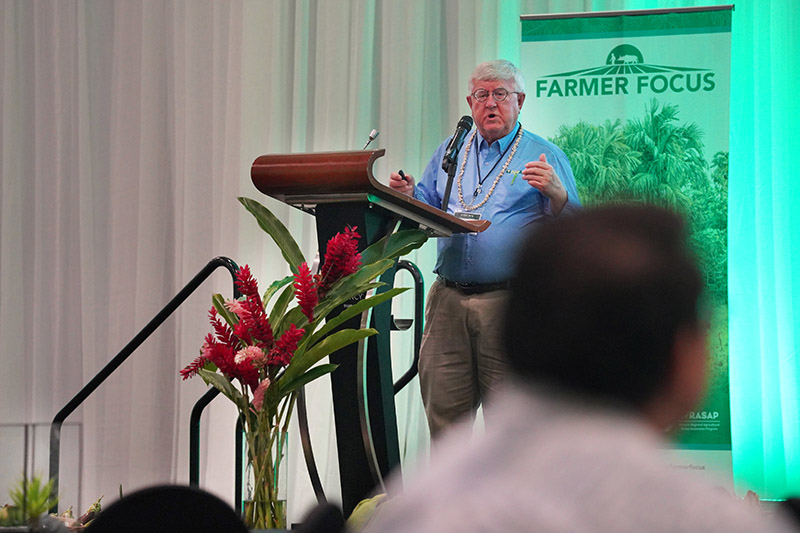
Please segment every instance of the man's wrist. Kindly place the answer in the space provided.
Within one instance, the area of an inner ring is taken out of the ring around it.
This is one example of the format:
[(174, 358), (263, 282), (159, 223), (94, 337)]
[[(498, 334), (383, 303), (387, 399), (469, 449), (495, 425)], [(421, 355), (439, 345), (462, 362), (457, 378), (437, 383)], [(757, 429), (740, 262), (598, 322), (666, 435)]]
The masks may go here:
[(564, 195), (559, 195), (559, 198), (555, 199), (551, 198), (550, 203), (551, 211), (553, 216), (556, 216), (561, 213), (568, 202), (568, 194), (566, 189), (562, 189)]

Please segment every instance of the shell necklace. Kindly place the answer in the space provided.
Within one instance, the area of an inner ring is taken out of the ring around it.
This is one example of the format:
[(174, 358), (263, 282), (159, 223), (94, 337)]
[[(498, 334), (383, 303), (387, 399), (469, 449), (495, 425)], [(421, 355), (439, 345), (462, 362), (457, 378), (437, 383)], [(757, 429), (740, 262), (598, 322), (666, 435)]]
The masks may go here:
[(465, 172), (466, 164), (473, 142), (477, 133), (477, 129), (473, 131), (466, 148), (462, 162), (457, 182), (458, 190), (458, 198), (461, 205), (465, 211), (473, 211), (483, 206), (489, 200), (501, 178), (505, 174), (508, 167), (516, 152), (522, 136), (522, 126), (521, 123), (510, 153), (504, 165), (496, 177), (491, 187), (481, 202), (476, 205), (472, 205), (476, 197), (482, 191), (480, 183), (470, 204), (466, 204), (463, 196), (462, 179)]

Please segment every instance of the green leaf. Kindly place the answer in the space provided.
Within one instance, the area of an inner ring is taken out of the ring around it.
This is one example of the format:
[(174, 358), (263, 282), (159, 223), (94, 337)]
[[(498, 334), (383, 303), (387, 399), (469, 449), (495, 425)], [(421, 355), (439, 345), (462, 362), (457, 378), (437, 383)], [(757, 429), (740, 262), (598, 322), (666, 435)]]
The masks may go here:
[(398, 231), (390, 235), (388, 239), (385, 236), (368, 247), (361, 253), (362, 265), (368, 265), (384, 259), (391, 259), (402, 256), (420, 247), (427, 241), (428, 237), (427, 233), (422, 230), (416, 229)]
[(318, 343), (301, 354), (296, 353), (290, 364), (285, 371), (283, 378), (291, 381), (305, 372), (326, 356), (344, 347), (368, 337), (377, 333), (377, 329), (369, 328), (359, 330), (349, 329), (338, 331), (326, 337)]
[(290, 275), (280, 280), (274, 281), (268, 288), (265, 292), (263, 297), (263, 301), (265, 308), (269, 301), (276, 292), (280, 289), (294, 280), (294, 276)]
[(228, 379), (221, 374), (215, 372), (211, 372), (201, 368), (198, 373), (206, 383), (215, 387), (216, 388), (233, 402), (241, 410), (246, 411), (248, 407), (242, 395)]
[(282, 381), (280, 388), (280, 393), (282, 396), (293, 392), (305, 385), (315, 380), (324, 375), (330, 373), (339, 366), (336, 364), (325, 364), (321, 365), (315, 366), (308, 371), (295, 379)]
[(293, 324), (299, 329), (304, 329), (307, 334), (309, 330), (307, 318), (303, 313), (302, 310), (299, 306), (295, 306), (286, 312), (273, 327), (273, 332), (276, 338), (277, 338)]
[(310, 343), (312, 344), (316, 343), (318, 339), (324, 336), (344, 322), (355, 316), (356, 316), (371, 308), (384, 302), (410, 289), (406, 287), (398, 287), (369, 297), (359, 301), (359, 302), (346, 308), (339, 314), (335, 317), (327, 321), (323, 327), (311, 338)]
[(296, 242), (282, 222), (267, 208), (255, 200), (243, 197), (237, 198), (244, 206), (256, 219), (260, 227), (271, 236), (273, 240), (280, 249), (283, 256), (289, 265), (293, 273), (297, 273), (299, 265), (306, 261), (305, 260), (299, 247)]
[(371, 289), (380, 287), (386, 285), (381, 282), (372, 282), (378, 277), (394, 265), (394, 260), (387, 259), (362, 267), (356, 272), (338, 281), (325, 296), (324, 301), (315, 308), (315, 318), (317, 313), (321, 317), (325, 316), (338, 306), (345, 303), (354, 297), (366, 292)]
[(373, 289), (376, 289), (385, 286), (385, 283), (379, 282), (375, 282), (352, 288), (352, 290), (345, 292), (330, 294), (326, 295), (324, 301), (315, 308), (315, 320), (319, 318), (323, 318), (338, 307), (345, 304), (350, 301), (355, 297)]
[(366, 291), (365, 287), (394, 265), (394, 261), (387, 259), (361, 267), (358, 271), (343, 278), (335, 283), (331, 288), (326, 297), (332, 299), (339, 298), (347, 295), (345, 300)]
[(216, 310), (219, 315), (223, 318), (228, 325), (232, 327), (238, 323), (238, 317), (233, 313), (226, 308), (225, 303), (224, 297), (220, 294), (216, 293), (212, 295), (212, 300), (213, 306)]
[(274, 332), (282, 327), (282, 320), (287, 309), (294, 297), (294, 287), (289, 284), (283, 291), (276, 301), (276, 302), (269, 315), (269, 320)]
[[(57, 495), (52, 495), (53, 479), (48, 480), (45, 484), (42, 483), (42, 477), (34, 474), (29, 480), (23, 476), (9, 492), (9, 495), (18, 513), (15, 520), (24, 520), (31, 524), (35, 522), (41, 514), (57, 504), (58, 499)], [(26, 516), (21, 516), (24, 508)]]
[(384, 252), (386, 248), (387, 241), (387, 237), (382, 237), (382, 238), (370, 245), (361, 252), (361, 262), (362, 266), (368, 265), (384, 259)]

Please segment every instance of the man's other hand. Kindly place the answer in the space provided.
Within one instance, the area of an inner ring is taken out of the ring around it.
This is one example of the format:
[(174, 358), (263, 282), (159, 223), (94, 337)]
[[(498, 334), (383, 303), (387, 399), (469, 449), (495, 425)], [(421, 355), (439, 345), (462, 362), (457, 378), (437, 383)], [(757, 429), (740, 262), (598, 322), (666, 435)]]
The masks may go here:
[(554, 169), (547, 161), (545, 154), (541, 154), (538, 161), (532, 161), (527, 163), (522, 173), (522, 177), (532, 186), (538, 190), (551, 201), (551, 210), (554, 215), (559, 214), (567, 202), (567, 193), (560, 179)]

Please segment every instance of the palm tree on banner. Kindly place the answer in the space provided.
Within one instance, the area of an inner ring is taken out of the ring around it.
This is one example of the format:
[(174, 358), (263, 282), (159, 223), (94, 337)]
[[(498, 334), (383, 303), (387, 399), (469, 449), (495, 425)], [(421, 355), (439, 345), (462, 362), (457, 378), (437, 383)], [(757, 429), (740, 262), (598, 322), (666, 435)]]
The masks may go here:
[(727, 205), (728, 175), (728, 171), (729, 153), (719, 151), (713, 157), (711, 163), (711, 176), (712, 182), (719, 193), (724, 204)]
[(625, 130), (626, 143), (634, 150), (640, 153), (640, 165), (635, 169), (630, 183), (631, 191), (637, 198), (647, 202), (688, 211), (691, 203), (689, 197), (684, 190), (685, 184), (706, 179), (707, 164), (703, 156), (702, 130), (694, 123), (683, 125), (677, 125), (678, 105), (665, 104), (660, 108), (658, 101), (653, 99), (648, 107), (643, 120), (635, 119), (629, 120)]
[(633, 170), (639, 166), (639, 153), (632, 149), (626, 142), (621, 120), (614, 121), (606, 120), (603, 125), (595, 126), (582, 121), (572, 126), (562, 125), (559, 129), (556, 137), (550, 140), (565, 152), (572, 166), (582, 203), (587, 206), (629, 198), (629, 181)]
[(717, 152), (711, 159), (709, 175), (705, 183), (698, 181), (688, 191), (692, 197), (691, 226), (692, 239), (704, 269), (708, 294), (721, 302), (727, 302), (727, 239), (728, 217), (727, 207), (728, 195), (727, 187), (728, 179), (728, 152)]

